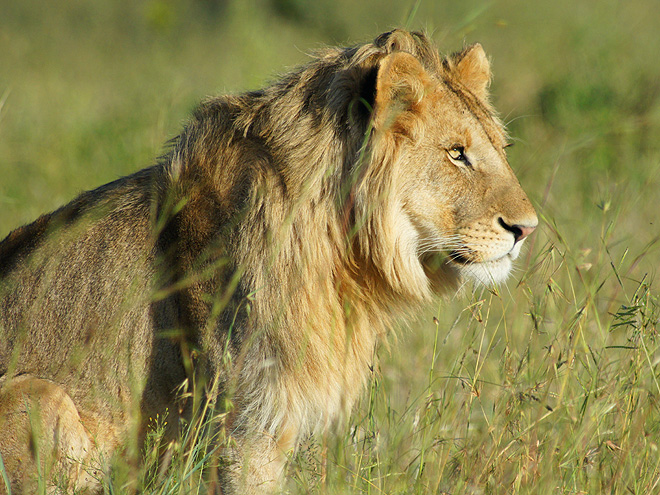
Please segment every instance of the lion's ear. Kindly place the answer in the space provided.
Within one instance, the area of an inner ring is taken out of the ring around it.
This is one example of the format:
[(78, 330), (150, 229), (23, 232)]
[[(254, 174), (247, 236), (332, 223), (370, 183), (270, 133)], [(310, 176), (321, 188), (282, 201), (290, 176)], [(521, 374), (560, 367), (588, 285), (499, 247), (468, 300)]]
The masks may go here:
[(488, 88), (491, 78), (490, 63), (482, 47), (478, 42), (467, 47), (462, 51), (451, 56), (448, 60), (450, 69), (460, 81), (469, 90), (476, 96), (485, 101), (488, 99)]
[(428, 92), (432, 80), (417, 58), (407, 52), (394, 52), (382, 58), (379, 64), (376, 81), (373, 117), (374, 128), (388, 128), (402, 112), (406, 112), (419, 106)]

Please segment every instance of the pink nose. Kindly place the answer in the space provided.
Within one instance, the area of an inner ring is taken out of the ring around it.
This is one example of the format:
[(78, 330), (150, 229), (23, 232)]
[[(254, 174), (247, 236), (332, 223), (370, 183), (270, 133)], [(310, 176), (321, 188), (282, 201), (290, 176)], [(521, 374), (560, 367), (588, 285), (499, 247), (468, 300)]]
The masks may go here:
[(527, 237), (529, 235), (535, 230), (536, 226), (532, 226), (514, 225), (514, 228), (518, 228), (520, 231), (520, 235), (516, 236), (516, 242), (520, 241)]
[(535, 230), (536, 225), (531, 226), (518, 224), (511, 225), (507, 224), (501, 217), (498, 220), (500, 225), (506, 230), (510, 232), (514, 235), (514, 242), (518, 242), (523, 240)]

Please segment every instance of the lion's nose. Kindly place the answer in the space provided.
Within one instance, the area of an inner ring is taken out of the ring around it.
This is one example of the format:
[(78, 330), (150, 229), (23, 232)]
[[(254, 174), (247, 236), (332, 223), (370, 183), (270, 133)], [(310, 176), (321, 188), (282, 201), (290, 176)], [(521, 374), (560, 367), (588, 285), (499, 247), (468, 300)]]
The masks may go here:
[(514, 235), (514, 242), (516, 243), (522, 240), (532, 233), (535, 229), (537, 225), (525, 225), (519, 224), (509, 225), (500, 217), (498, 220), (500, 225), (506, 230), (510, 232)]

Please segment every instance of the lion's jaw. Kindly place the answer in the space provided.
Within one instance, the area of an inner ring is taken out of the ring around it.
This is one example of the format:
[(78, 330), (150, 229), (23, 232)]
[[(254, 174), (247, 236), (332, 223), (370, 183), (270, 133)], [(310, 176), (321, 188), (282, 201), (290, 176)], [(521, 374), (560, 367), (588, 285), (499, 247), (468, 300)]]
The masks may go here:
[(458, 272), (461, 278), (475, 282), (483, 285), (490, 286), (505, 282), (512, 270), (514, 261), (519, 257), (524, 240), (514, 243), (510, 250), (503, 255), (482, 261), (476, 262), (466, 262), (458, 256), (450, 256), (447, 262), (451, 264)]

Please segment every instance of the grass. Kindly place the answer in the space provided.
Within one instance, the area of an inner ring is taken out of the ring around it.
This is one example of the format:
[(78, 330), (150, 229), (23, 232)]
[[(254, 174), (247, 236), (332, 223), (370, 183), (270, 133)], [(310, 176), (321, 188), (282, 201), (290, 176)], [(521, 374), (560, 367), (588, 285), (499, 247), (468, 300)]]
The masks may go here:
[[(456, 50), (465, 42), (480, 41), (494, 60), (493, 98), (517, 144), (508, 156), (524, 187), (537, 206), (542, 220), (512, 281), (496, 290), (475, 289), (444, 300), (406, 328), (390, 351), (381, 350), (379, 366), (351, 420), (334, 435), (310, 441), (291, 461), (287, 489), (292, 493), (508, 493), (633, 493), (660, 493), (659, 295), (655, 274), (659, 263), (657, 206), (660, 200), (660, 65), (654, 0), (555, 2), (533, 5), (518, 0), (451, 2), (318, 2), (312, 5), (292, 0), (176, 3), (163, 0), (97, 2), (71, 1), (62, 6), (34, 0), (0, 1), (0, 67), (0, 236), (71, 199), (75, 194), (152, 163), (196, 103), (207, 94), (256, 88), (286, 67), (301, 63), (316, 45), (368, 39), (393, 25), (429, 29), (441, 49)], [(157, 468), (152, 450), (144, 467), (120, 462), (107, 493), (206, 493), (214, 481), (202, 471), (218, 452), (204, 433), (210, 419), (199, 417), (197, 436), (183, 439), (166, 472)]]

